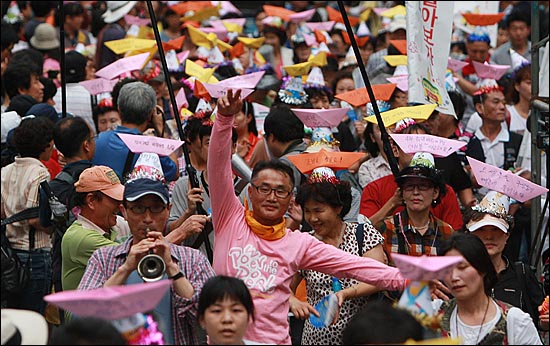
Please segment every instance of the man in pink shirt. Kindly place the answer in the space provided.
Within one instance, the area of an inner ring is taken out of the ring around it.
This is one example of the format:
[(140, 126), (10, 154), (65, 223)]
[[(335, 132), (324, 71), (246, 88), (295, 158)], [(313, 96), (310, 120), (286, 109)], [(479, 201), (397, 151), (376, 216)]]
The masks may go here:
[(210, 175), (211, 207), (216, 239), (214, 250), (213, 268), (217, 274), (238, 277), (246, 283), (252, 294), (256, 312), (255, 321), (249, 325), (245, 340), (267, 344), (290, 344), (288, 319), (290, 290), (290, 282), (299, 269), (313, 269), (339, 278), (349, 277), (390, 290), (404, 290), (405, 280), (397, 270), (372, 259), (352, 255), (320, 241), (306, 233), (293, 232), (285, 226), (284, 215), (288, 208), (294, 188), (293, 174), (290, 166), (278, 161), (260, 162), (255, 166), (248, 191), (253, 210), (244, 207), (234, 193), (231, 166), (231, 131), (233, 124), (233, 115), (241, 110), (240, 90), (233, 93), (230, 89), (225, 97), (218, 99), (218, 110), (212, 133), (209, 149), (208, 171)]

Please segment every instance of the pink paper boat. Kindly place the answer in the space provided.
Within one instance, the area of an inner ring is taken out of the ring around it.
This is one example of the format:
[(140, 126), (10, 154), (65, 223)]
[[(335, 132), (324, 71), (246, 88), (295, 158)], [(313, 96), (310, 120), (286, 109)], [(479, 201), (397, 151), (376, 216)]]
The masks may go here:
[(144, 64), (148, 59), (151, 54), (147, 52), (136, 55), (120, 59), (108, 65), (96, 72), (96, 76), (101, 77), (107, 79), (113, 79), (119, 76), (124, 73), (142, 69)]
[(466, 146), (466, 142), (425, 134), (389, 134), (392, 138), (405, 153), (428, 152), (438, 157), (446, 157), (463, 147)]
[(311, 128), (324, 127), (337, 127), (341, 121), (348, 110), (348, 108), (324, 109), (293, 109), (292, 110), (301, 121), (307, 126)]

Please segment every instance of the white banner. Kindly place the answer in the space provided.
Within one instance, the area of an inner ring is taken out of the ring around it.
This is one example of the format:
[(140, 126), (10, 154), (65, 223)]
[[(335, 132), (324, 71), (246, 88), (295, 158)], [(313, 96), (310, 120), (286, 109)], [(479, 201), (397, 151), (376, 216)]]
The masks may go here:
[(406, 1), (407, 30), (408, 78), (409, 87), (408, 96), (409, 102), (422, 103), (433, 103), (438, 104), (437, 110), (446, 114), (455, 115), (454, 108), (445, 88), (445, 75), (449, 53), (452, 30), (454, 2), (432, 1)]

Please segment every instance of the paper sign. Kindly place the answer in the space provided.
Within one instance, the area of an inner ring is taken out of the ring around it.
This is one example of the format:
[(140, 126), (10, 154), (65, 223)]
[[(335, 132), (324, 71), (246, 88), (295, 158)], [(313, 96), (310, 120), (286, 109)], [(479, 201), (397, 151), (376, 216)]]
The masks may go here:
[(182, 141), (152, 136), (116, 133), (132, 152), (137, 153), (142, 153), (146, 152), (153, 153), (164, 156), (168, 156), (169, 155), (180, 147), (183, 143)]
[(74, 290), (64, 291), (48, 295), (44, 297), (45, 301), (70, 312), (76, 316), (83, 317), (97, 317), (110, 320), (115, 320), (131, 316), (137, 313), (148, 312), (154, 309), (159, 303), (164, 295), (170, 288), (172, 280), (162, 280), (153, 283), (149, 283), (104, 287), (92, 290)]
[(445, 138), (427, 134), (390, 134), (394, 141), (395, 141), (404, 153), (428, 152), (437, 157), (446, 157), (466, 145), (467, 143), (462, 141)]
[(178, 92), (175, 97), (178, 110), (178, 111), (185, 107), (186, 109), (188, 106), (188, 102), (186, 97), (184, 88), (182, 86)]
[[(355, 107), (359, 107), (364, 105), (370, 102), (370, 98), (366, 88), (362, 87), (351, 91), (336, 95), (335, 96), (336, 98), (347, 102)], [(372, 86), (375, 99), (377, 100), (388, 101), (397, 86), (394, 84), (378, 84)]]
[(240, 88), (241, 92), (240, 98), (241, 100), (245, 98), (253, 92), (254, 92), (254, 89), (241, 88), (237, 87), (231, 87), (223, 85), (220, 85), (220, 83), (216, 84), (203, 83), (204, 88), (208, 91), (209, 95), (213, 98), (220, 98), (226, 95), (228, 90), (230, 89), (234, 91), (235, 91)]
[(151, 22), (152, 21), (148, 18), (142, 18), (135, 16), (127, 14), (125, 15), (124, 16), (125, 22), (129, 25), (145, 26), (150, 24)]
[[(405, 107), (401, 107), (388, 111), (381, 113), (382, 120), (386, 128), (391, 126), (403, 119), (407, 118), (411, 118), (417, 120), (424, 120), (428, 119), (437, 106), (436, 104), (428, 104), (424, 105)], [(375, 114), (364, 119), (368, 121), (377, 124), (377, 120)]]
[(395, 265), (404, 277), (413, 281), (427, 281), (437, 279), (444, 279), (458, 263), (462, 261), (462, 256), (428, 256), (424, 255), (420, 256), (412, 256), (393, 253), (392, 252), (391, 257)]
[(260, 71), (252, 73), (243, 75), (241, 75), (225, 79), (216, 84), (220, 86), (230, 87), (234, 89), (238, 89), (240, 88), (247, 89), (251, 89), (255, 88), (258, 83), (261, 79), (265, 73), (265, 71)]
[(447, 67), (452, 70), (452, 71), (457, 72), (461, 70), (466, 66), (469, 64), (466, 62), (455, 59), (449, 57), (448, 59), (448, 63)]
[(118, 81), (114, 79), (112, 80), (101, 78), (96, 78), (98, 79), (87, 80), (79, 82), (85, 89), (89, 91), (91, 95), (96, 95), (101, 93), (110, 92), (112, 91), (114, 86)]
[(491, 64), (491, 65), (484, 63), (480, 63), (476, 61), (472, 61), (478, 77), (483, 79), (484, 78), (498, 80), (503, 76), (510, 67), (510, 65), (495, 65)]
[(467, 158), (478, 184), (487, 188), (504, 194), (520, 202), (524, 202), (548, 192), (548, 189), (532, 182), (513, 173), (482, 162), (467, 156)]
[(145, 63), (148, 59), (150, 54), (148, 53), (142, 53), (142, 54), (120, 59), (116, 61), (111, 64), (106, 66), (95, 73), (96, 76), (101, 77), (107, 79), (113, 79), (124, 73), (136, 70), (142, 69)]
[(104, 42), (105, 46), (106, 46), (116, 54), (122, 54), (130, 51), (137, 50), (148, 49), (156, 45), (155, 40), (144, 39), (138, 38), (126, 38), (122, 39)]
[(296, 115), (303, 123), (305, 125), (311, 128), (324, 127), (337, 127), (345, 115), (349, 108), (323, 109), (293, 109), (292, 110)]
[(308, 28), (312, 31), (318, 30), (321, 31), (331, 31), (335, 23), (335, 21), (327, 21), (325, 22), (309, 22), (305, 23)]
[(289, 155), (288, 158), (302, 173), (307, 174), (319, 167), (328, 167), (336, 170), (349, 168), (354, 163), (363, 157), (364, 157), (364, 153), (354, 152), (332, 152), (326, 151), (323, 147), (320, 151), (312, 153), (304, 153), (293, 155)]
[(316, 10), (315, 8), (312, 9), (295, 13), (288, 16), (291, 22), (297, 23), (310, 20), (314, 14), (315, 14)]

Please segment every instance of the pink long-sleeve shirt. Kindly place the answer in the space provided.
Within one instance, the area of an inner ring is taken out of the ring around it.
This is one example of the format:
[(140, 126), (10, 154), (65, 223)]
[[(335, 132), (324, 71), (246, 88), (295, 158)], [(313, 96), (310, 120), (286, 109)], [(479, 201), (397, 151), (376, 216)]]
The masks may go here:
[(289, 308), (290, 284), (296, 272), (301, 269), (310, 269), (332, 275), (338, 278), (349, 277), (390, 290), (404, 290), (405, 281), (397, 268), (390, 267), (372, 259), (352, 255), (320, 241), (306, 233), (287, 231), (285, 236), (280, 239), (272, 241), (265, 240), (257, 236), (246, 223), (244, 208), (234, 193), (231, 166), (231, 130), (234, 118), (217, 115), (214, 125), (209, 148), (208, 168), (212, 215), (215, 233), (215, 241), (213, 267), (216, 274), (237, 277), (244, 281), (252, 293), (255, 309), (255, 321), (248, 326), (245, 339), (266, 344), (290, 344), (288, 317)]

